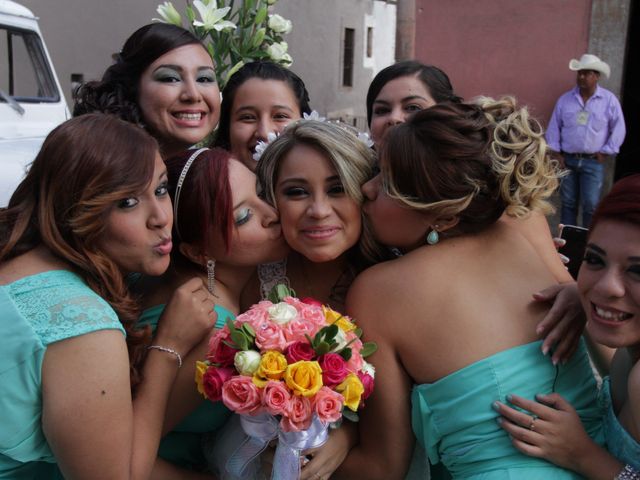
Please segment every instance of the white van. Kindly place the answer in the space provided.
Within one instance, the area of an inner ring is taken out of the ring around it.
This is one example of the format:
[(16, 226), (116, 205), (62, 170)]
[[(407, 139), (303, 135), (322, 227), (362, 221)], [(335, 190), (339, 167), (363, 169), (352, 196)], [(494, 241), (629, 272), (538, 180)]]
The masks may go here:
[(26, 167), (33, 161), (46, 135), (59, 124), (70, 117), (66, 102), (38, 26), (37, 19), (30, 10), (19, 4), (10, 0), (0, 0), (0, 207), (6, 206), (12, 193), (24, 175)]

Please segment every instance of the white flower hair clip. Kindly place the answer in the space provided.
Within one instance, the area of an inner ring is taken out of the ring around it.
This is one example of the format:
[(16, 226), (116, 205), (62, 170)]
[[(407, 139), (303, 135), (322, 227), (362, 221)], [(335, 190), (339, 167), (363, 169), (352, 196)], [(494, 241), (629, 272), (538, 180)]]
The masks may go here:
[(252, 157), (254, 161), (258, 162), (266, 149), (270, 143), (278, 137), (278, 133), (274, 132), (268, 132), (266, 141), (259, 141), (256, 145)]
[(357, 138), (369, 148), (373, 147), (374, 143), (367, 132), (358, 132), (357, 137)]
[(308, 113), (303, 113), (303, 119), (306, 120), (314, 120), (322, 122), (326, 122), (326, 117), (321, 116), (316, 110), (314, 110), (310, 112), (312, 113), (306, 114)]

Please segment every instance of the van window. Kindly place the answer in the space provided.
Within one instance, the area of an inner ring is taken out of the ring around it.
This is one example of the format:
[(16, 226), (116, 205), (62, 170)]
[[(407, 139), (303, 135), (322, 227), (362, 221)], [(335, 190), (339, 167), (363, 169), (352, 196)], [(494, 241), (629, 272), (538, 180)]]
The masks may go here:
[(56, 102), (60, 100), (59, 94), (55, 85), (53, 74), (48, 64), (40, 38), (36, 33), (25, 30), (9, 28), (5, 26), (0, 26), (0, 89), (17, 100), (23, 102)]

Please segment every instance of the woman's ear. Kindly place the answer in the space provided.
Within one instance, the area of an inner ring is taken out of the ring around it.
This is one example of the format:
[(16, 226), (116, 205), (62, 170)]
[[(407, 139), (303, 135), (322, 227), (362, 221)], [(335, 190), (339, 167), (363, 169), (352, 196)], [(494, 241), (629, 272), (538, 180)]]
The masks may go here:
[(206, 265), (207, 258), (201, 252), (200, 248), (186, 242), (180, 242), (178, 249), (183, 256), (190, 261), (196, 264), (201, 265)]
[(444, 232), (456, 226), (459, 222), (459, 216), (450, 216), (448, 217), (442, 217), (437, 219), (434, 223), (438, 225), (438, 232)]

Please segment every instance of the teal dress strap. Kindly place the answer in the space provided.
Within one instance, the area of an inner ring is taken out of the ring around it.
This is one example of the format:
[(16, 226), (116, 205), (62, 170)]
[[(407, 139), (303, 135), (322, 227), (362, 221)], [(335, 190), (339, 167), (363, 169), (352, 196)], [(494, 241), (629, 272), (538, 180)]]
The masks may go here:
[[(144, 325), (149, 324), (154, 332), (157, 327), (158, 321), (165, 307), (165, 304), (159, 304), (145, 309), (141, 314), (138, 321), (138, 325)], [(214, 328), (220, 329), (225, 325), (227, 319), (235, 320), (235, 316), (231, 311), (220, 305), (215, 305), (214, 309), (218, 315)]]

